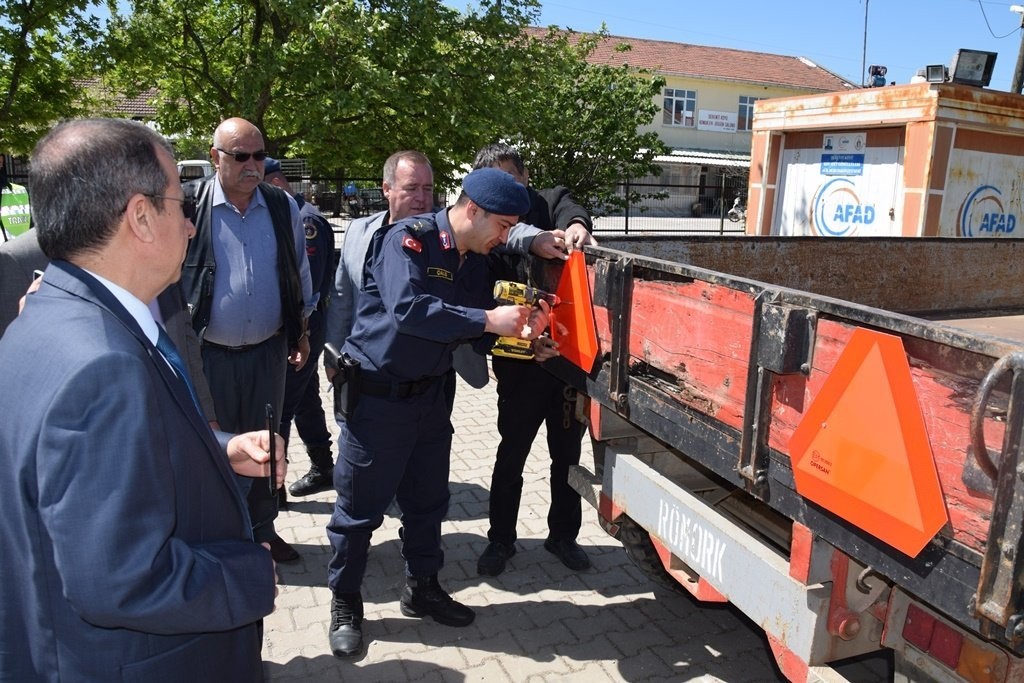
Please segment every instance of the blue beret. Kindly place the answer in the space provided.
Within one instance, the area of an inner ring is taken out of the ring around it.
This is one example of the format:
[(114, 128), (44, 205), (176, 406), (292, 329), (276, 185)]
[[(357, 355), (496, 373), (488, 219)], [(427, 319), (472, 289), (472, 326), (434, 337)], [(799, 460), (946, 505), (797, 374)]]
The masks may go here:
[(493, 167), (475, 169), (463, 178), (462, 188), (465, 194), (475, 203), (487, 212), (508, 216), (522, 216), (530, 210), (530, 199), (526, 188), (515, 180), (511, 174)]
[(281, 171), (281, 165), (279, 161), (268, 156), (264, 162), (264, 173), (265, 175)]

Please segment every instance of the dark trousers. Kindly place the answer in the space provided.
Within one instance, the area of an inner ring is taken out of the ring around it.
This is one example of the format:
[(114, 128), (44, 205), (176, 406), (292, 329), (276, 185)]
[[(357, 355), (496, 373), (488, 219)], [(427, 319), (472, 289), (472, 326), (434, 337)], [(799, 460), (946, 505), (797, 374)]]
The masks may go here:
[(293, 419), (299, 436), (303, 443), (308, 446), (331, 446), (331, 435), (328, 429), (320, 392), (318, 362), (323, 350), (326, 334), (326, 326), (323, 311), (317, 309), (309, 316), (310, 356), (302, 369), (295, 373), (290, 366), (286, 375), (285, 392), (280, 424), (280, 433), (287, 444)]
[(365, 571), (372, 532), (382, 525), (385, 511), (394, 497), (402, 512), (402, 554), (406, 564), (406, 575), (419, 577), (437, 574), (445, 562), (441, 544), (441, 524), (447, 512), (450, 495), (448, 485), (452, 431), (445, 392), (445, 378), (439, 378), (423, 395), (400, 400), (362, 395), (353, 415), (340, 423), (338, 456), (334, 471), (334, 485), (338, 495), (327, 533), (333, 549), (333, 556), (328, 567), (328, 586), (335, 592), (351, 593), (359, 591)]
[[(281, 415), (288, 355), (287, 340), (283, 334), (277, 334), (264, 342), (240, 351), (226, 350), (210, 344), (203, 344), (204, 370), (209, 384), (221, 430), (237, 433), (267, 429), (266, 404), (274, 405), (275, 415)], [(278, 513), (276, 496), (271, 495), (267, 478), (249, 478), (237, 476), (236, 480), (247, 497), (254, 538), (258, 542), (270, 541), (275, 536), (274, 523)]]
[(533, 361), (493, 358), (493, 368), (497, 382), (499, 443), (490, 487), (488, 540), (510, 545), (517, 539), (516, 527), (523, 485), (523, 470), (533, 442), (542, 423), (546, 424), (547, 442), (551, 460), (549, 480), (551, 499), (548, 515), (549, 538), (575, 540), (580, 530), (582, 515), (580, 495), (568, 484), (569, 467), (579, 463), (585, 426), (574, 417), (575, 391)]

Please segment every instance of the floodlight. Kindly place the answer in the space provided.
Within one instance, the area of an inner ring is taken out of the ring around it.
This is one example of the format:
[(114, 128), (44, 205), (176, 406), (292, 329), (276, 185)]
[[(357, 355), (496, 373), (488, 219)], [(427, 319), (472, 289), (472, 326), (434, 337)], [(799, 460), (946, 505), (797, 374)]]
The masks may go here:
[(955, 83), (984, 87), (989, 86), (997, 54), (993, 52), (965, 49), (959, 49), (955, 55), (950, 67), (951, 81)]
[(946, 81), (948, 77), (948, 71), (945, 65), (939, 64), (935, 65), (927, 65), (925, 68), (925, 80), (930, 83), (941, 83)]

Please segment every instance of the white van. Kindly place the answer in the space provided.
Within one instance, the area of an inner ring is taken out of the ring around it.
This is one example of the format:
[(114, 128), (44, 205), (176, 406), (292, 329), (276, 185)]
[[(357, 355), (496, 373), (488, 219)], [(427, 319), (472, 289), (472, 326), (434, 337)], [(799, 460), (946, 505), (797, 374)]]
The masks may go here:
[(177, 168), (181, 182), (185, 182), (196, 179), (202, 178), (213, 173), (214, 171), (211, 161), (206, 160), (185, 160), (177, 162)]

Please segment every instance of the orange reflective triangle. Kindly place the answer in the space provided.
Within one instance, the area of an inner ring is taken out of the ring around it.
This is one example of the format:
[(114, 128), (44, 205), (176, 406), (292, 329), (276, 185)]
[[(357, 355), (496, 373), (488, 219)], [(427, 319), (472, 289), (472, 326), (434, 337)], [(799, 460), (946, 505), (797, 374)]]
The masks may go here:
[(559, 351), (562, 356), (589, 374), (591, 371), (598, 352), (598, 344), (585, 257), (581, 251), (573, 251), (563, 268), (556, 293), (562, 302), (553, 311), (554, 322), (551, 326), (551, 336), (559, 345)]
[(857, 327), (807, 413), (793, 433), (789, 448), (797, 492), (910, 556), (916, 556), (948, 520), (930, 445), (901, 338)]

